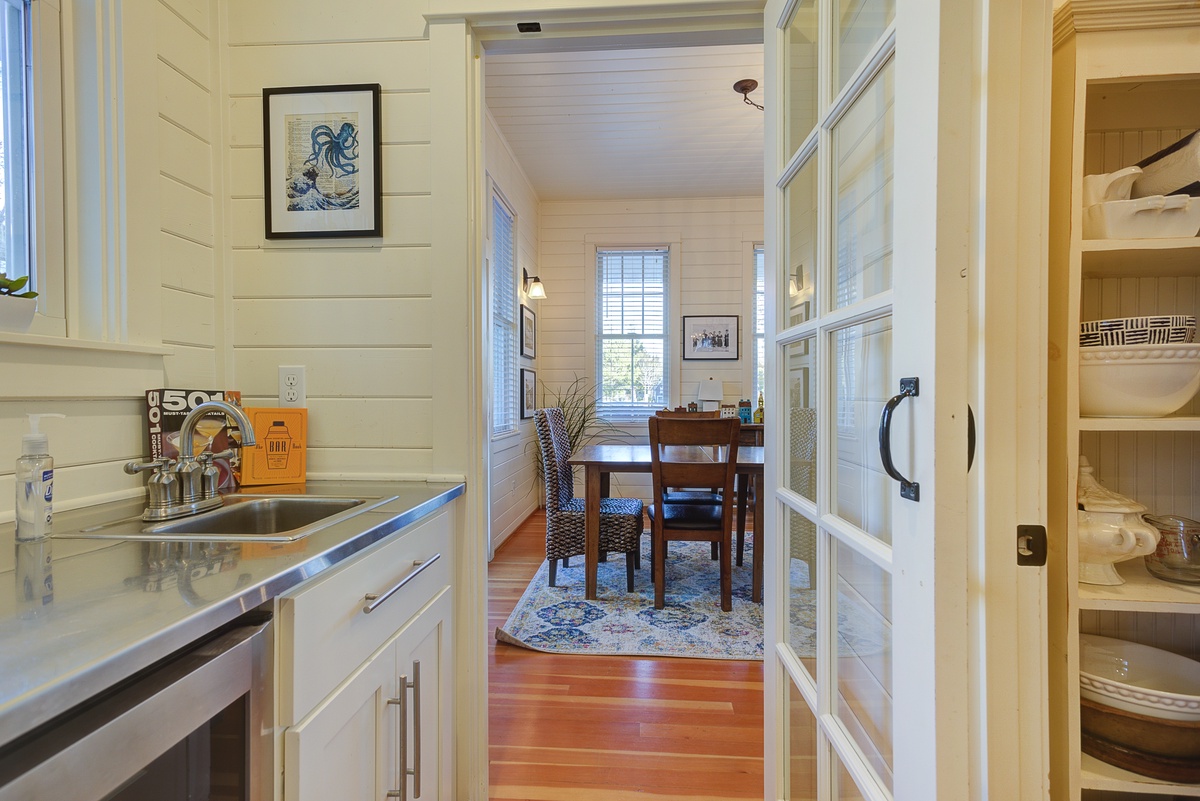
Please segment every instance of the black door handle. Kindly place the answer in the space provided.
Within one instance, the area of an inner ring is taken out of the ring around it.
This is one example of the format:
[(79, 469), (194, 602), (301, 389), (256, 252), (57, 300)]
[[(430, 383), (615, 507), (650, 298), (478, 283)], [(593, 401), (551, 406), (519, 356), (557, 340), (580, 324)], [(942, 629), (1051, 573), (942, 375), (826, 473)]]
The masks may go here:
[(892, 458), (890, 438), (891, 438), (891, 418), (894, 411), (905, 398), (919, 396), (919, 379), (914, 377), (900, 379), (900, 393), (892, 397), (885, 405), (882, 411), (879, 428), (879, 446), (882, 465), (889, 476), (900, 483), (900, 493), (902, 498), (919, 502), (919, 484), (908, 480), (895, 468)]
[(972, 408), (968, 405), (967, 437), (968, 455), (968, 464), (967, 468), (968, 472), (972, 467), (976, 449), (976, 429), (975, 420)]

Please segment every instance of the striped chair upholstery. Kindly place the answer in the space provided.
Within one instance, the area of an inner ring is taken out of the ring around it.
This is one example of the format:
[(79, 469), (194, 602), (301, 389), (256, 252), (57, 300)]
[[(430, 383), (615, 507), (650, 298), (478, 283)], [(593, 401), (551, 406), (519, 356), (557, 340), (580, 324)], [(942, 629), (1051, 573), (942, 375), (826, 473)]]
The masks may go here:
[[(556, 586), (558, 559), (566, 568), (568, 557), (585, 554), (585, 499), (574, 497), (574, 479), (572, 469), (568, 462), (571, 454), (565, 419), (561, 409), (553, 407), (535, 410), (535, 425), (542, 457), (546, 488), (546, 557), (549, 563), (549, 586)], [(643, 533), (643, 505), (640, 500), (627, 498), (602, 498), (600, 513), (600, 553), (620, 552), (626, 554), (627, 591), (633, 592), (634, 569), (639, 566), (641, 537)]]

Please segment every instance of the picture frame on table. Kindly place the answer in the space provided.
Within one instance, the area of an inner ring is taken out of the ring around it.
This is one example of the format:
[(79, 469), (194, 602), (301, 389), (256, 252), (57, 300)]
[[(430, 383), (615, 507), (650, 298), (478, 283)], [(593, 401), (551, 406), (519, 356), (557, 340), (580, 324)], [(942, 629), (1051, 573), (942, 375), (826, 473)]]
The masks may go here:
[(712, 315), (710, 316), (684, 316), (682, 328), (682, 359), (687, 360), (726, 360), (735, 361), (740, 358), (740, 315)]
[(520, 415), (521, 419), (528, 419), (533, 417), (536, 409), (536, 374), (533, 369), (520, 368), (520, 396), (521, 410)]
[(265, 238), (288, 239), (382, 237), (382, 182), (380, 116), (381, 84), (349, 84), (341, 85), (263, 88), (263, 125)]
[(525, 304), (521, 304), (521, 326), (520, 341), (522, 357), (529, 359), (536, 359), (536, 313)]

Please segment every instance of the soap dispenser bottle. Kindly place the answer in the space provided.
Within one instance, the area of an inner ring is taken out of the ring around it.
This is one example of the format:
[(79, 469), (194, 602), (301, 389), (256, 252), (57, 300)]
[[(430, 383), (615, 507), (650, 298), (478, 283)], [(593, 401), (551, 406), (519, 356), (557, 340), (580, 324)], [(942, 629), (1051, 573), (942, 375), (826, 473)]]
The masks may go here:
[(41, 418), (52, 417), (65, 418), (63, 414), (28, 414), (30, 432), (22, 437), (22, 454), (17, 460), (15, 466), (16, 501), (15, 507), (16, 527), (16, 541), (21, 542), (40, 540), (50, 535), (51, 531), (53, 485), (53, 460), (49, 453), (47, 436), (38, 429)]

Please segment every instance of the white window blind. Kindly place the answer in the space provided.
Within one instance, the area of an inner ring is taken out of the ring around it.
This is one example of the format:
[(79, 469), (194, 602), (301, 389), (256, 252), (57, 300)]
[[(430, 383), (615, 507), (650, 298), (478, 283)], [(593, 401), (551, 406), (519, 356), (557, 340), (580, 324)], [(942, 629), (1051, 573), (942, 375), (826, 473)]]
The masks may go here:
[(669, 396), (668, 373), (666, 368), (669, 256), (668, 247), (633, 249), (597, 249), (597, 412), (605, 419), (644, 419), (666, 405)]
[(752, 357), (752, 374), (753, 392), (752, 399), (765, 389), (765, 322), (764, 318), (765, 308), (765, 265), (764, 250), (762, 246), (755, 246), (753, 251), (754, 261), (753, 328), (754, 333)]
[(29, 80), (26, 49), (27, 31), (27, 3), (23, 0), (1, 0), (0, 5), (0, 239), (0, 270), (11, 279), (28, 276), (31, 282), (24, 289), (33, 289), (37, 281), (30, 269), (29, 208), (28, 98)]
[(498, 196), (493, 196), (491, 281), (492, 285), (492, 388), (493, 405), (492, 435), (507, 433), (516, 429), (518, 417), (518, 400), (516, 286), (514, 254), (514, 216)]

